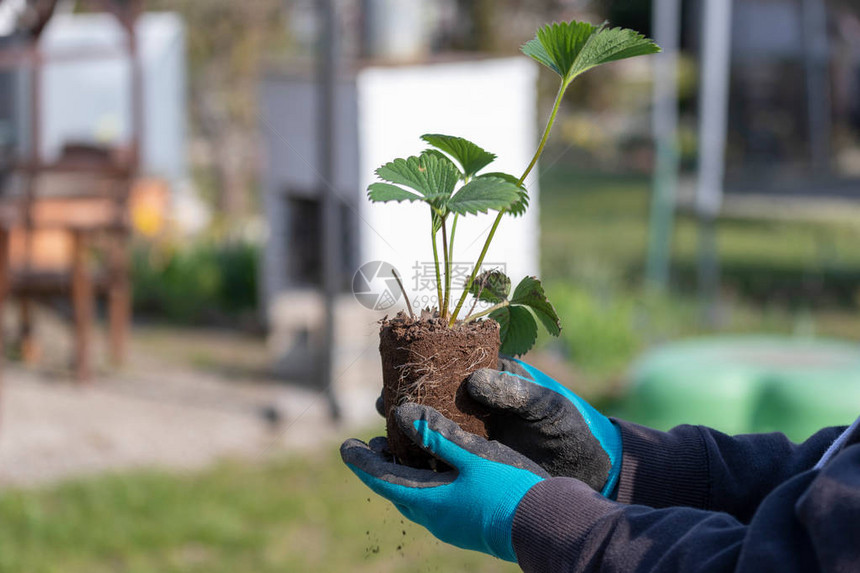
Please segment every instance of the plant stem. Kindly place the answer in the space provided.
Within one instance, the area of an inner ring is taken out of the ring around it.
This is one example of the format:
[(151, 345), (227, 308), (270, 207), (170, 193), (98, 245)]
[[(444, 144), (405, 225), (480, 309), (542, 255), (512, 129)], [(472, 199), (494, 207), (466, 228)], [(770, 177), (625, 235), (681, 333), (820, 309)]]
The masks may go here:
[[(453, 326), (460, 311), (471, 286), (480, 269), (499, 224), (506, 210), (500, 210), (488, 235), (477, 262), (465, 286), (463, 293), (456, 306), (449, 321), (449, 327)], [(530, 163), (518, 181), (518, 187), (522, 184), (533, 168), (536, 164), (545, 147), (548, 137), (557, 115), (567, 85), (562, 82), (557, 93), (549, 119), (538, 147)]]
[(436, 237), (436, 233), (433, 229), (432, 220), (431, 218), (431, 235), (433, 251), (437, 293), (437, 304), (441, 317), (442, 293), (442, 288), (438, 255)]
[(510, 305), (509, 300), (505, 300), (485, 310), (473, 315), (467, 316), (464, 320), (464, 322), (470, 322), (482, 317), (488, 315), (498, 309), (503, 308)]
[(566, 85), (562, 82), (559, 87), (549, 119), (538, 147), (530, 163), (518, 181), (518, 186), (522, 184), (533, 168), (536, 164), (543, 151), (548, 139), (549, 134), (556, 118), (564, 93), (566, 89)]
[(442, 228), (443, 254), (445, 267), (444, 290), (444, 297), (442, 305), (442, 311), (441, 316), (443, 320), (447, 318), (449, 307), (449, 300), (451, 285), (451, 261), (449, 256), (447, 232), (446, 218), (442, 218)]
[(463, 293), (458, 301), (449, 323), (449, 327), (453, 325), (460, 310), (468, 294), (472, 284), (485, 257), (494, 234), (501, 220), (504, 211), (500, 211), (499, 214), (494, 222), (477, 262), (465, 286)]
[(453, 218), (451, 234), (449, 244), (449, 259), (453, 262), (454, 241), (459, 213), (455, 213)]
[(414, 312), (406, 291), (404, 287), (400, 277), (396, 270), (392, 268), (392, 273), (403, 295), (411, 318), (414, 320), (415, 318)]
[(451, 232), (448, 247), (448, 265), (447, 272), (449, 276), (448, 290), (445, 295), (446, 299), (446, 309), (449, 308), (451, 296), (451, 291), (453, 288), (453, 268), (454, 242), (459, 214), (455, 212), (453, 219)]

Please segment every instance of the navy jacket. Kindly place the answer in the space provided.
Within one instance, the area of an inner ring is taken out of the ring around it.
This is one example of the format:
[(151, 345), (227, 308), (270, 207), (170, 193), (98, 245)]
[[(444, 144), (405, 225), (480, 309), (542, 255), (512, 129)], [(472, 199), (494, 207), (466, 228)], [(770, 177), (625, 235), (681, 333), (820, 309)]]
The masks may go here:
[(665, 433), (617, 420), (622, 432), (623, 454), (617, 501), (607, 500), (576, 479), (550, 478), (534, 486), (520, 502), (513, 524), (513, 544), (521, 567), (527, 572), (772, 572), (860, 572), (860, 425), (822, 430), (798, 446), (781, 434), (729, 436), (705, 427), (681, 426)]

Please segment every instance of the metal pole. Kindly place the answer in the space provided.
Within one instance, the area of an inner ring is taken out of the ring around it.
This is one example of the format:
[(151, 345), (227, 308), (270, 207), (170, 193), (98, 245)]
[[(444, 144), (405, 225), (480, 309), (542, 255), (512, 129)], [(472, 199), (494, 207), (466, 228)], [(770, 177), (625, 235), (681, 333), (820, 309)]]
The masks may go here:
[(716, 242), (715, 220), (721, 209), (723, 196), (729, 96), (731, 39), (732, 0), (706, 0), (702, 20), (703, 34), (699, 118), (699, 167), (696, 206), (699, 222), (699, 262), (698, 277), (700, 293), (707, 310), (707, 320), (713, 326), (717, 320), (717, 297), (719, 281), (719, 265)]
[(661, 46), (662, 52), (654, 56), (654, 103), (652, 120), (656, 151), (656, 161), (653, 180), (653, 188), (649, 229), (649, 242), (646, 278), (649, 285), (661, 291), (665, 290), (669, 280), (671, 245), (678, 180), (679, 160), (677, 144), (678, 110), (678, 73), (677, 69), (680, 31), (680, 0), (656, 0), (653, 9), (653, 18), (656, 42)]
[(827, 10), (822, 0), (802, 0), (801, 7), (806, 85), (809, 135), (812, 167), (814, 171), (825, 175), (829, 170), (831, 126), (830, 91), (829, 79), (827, 23)]
[(322, 202), (322, 274), (324, 310), (323, 341), (319, 382), (329, 404), (330, 414), (334, 420), (340, 419), (341, 413), (333, 388), (334, 376), (333, 370), (336, 344), (335, 331), (335, 307), (341, 283), (340, 270), (340, 234), (337, 199), (334, 191), (335, 171), (334, 144), (336, 139), (334, 118), (337, 65), (337, 36), (335, 6), (333, 0), (317, 0), (320, 29), (318, 60), (318, 84), (319, 94), (317, 103), (319, 170), (320, 179), (318, 187)]

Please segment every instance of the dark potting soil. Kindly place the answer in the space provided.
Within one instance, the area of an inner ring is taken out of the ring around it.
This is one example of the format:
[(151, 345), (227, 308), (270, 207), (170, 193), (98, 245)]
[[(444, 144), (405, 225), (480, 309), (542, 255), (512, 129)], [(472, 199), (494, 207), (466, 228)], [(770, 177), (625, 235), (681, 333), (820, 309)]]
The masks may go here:
[(500, 339), (498, 322), (487, 320), (465, 323), (459, 322), (451, 328), (435, 313), (425, 310), (415, 320), (401, 311), (396, 317), (383, 319), (380, 330), (380, 350), (383, 374), (383, 396), (387, 427), (389, 449), (399, 462), (415, 467), (429, 467), (429, 456), (412, 443), (398, 428), (393, 417), (393, 407), (410, 401), (431, 406), (469, 432), (487, 438), (484, 421), (486, 411), (468, 396), (463, 385), (469, 375), (480, 368), (497, 368)]

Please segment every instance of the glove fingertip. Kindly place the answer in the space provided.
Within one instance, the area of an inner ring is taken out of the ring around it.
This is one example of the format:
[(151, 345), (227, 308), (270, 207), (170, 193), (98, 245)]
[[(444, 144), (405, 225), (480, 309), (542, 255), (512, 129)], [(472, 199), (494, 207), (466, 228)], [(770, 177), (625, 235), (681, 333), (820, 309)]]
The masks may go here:
[(388, 451), (388, 439), (382, 436), (378, 436), (371, 439), (368, 443), (369, 448), (373, 451), (378, 454), (386, 454)]
[(397, 407), (394, 414), (396, 422), (401, 431), (409, 437), (419, 445), (421, 445), (421, 438), (418, 431), (415, 426), (415, 422), (419, 420), (427, 420), (429, 425), (432, 427), (435, 420), (435, 415), (441, 416), (433, 407), (421, 405), (413, 402), (407, 402)]
[(467, 391), (471, 397), (483, 404), (492, 406), (494, 404), (501, 376), (503, 376), (502, 372), (487, 368), (482, 368), (471, 374), (467, 380), (465, 386)]
[(528, 400), (529, 390), (531, 383), (515, 374), (486, 369), (482, 369), (474, 373), (466, 382), (466, 390), (473, 399), (486, 406), (505, 411), (518, 411), (524, 407)]
[(397, 407), (395, 411), (395, 419), (400, 428), (416, 445), (430, 454), (448, 462), (443, 451), (440, 451), (439, 442), (433, 436), (442, 436), (447, 441), (460, 442), (464, 433), (457, 424), (432, 407), (413, 403), (407, 403)]
[(354, 438), (351, 438), (344, 441), (340, 447), (340, 452), (343, 462), (349, 465), (361, 467), (368, 454), (372, 454), (372, 451), (368, 445), (362, 441)]

